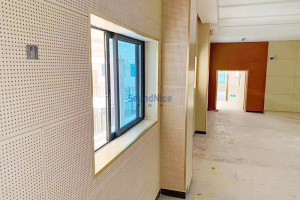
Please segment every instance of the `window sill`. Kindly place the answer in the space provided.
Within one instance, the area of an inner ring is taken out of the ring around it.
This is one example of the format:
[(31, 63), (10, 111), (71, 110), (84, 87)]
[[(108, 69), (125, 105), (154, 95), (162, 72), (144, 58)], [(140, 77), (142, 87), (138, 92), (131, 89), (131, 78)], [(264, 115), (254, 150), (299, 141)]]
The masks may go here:
[(127, 149), (145, 133), (155, 124), (157, 123), (157, 121), (149, 120), (143, 120), (124, 134), (111, 142), (95, 153), (95, 176), (97, 176), (101, 171), (107, 167)]

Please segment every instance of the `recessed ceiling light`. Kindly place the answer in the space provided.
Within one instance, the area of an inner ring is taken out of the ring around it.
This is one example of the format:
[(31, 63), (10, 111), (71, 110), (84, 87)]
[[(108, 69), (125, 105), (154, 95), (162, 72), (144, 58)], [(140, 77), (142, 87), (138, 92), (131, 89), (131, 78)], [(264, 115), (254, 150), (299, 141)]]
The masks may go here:
[(242, 41), (245, 41), (246, 39), (247, 38), (242, 38), (241, 42)]

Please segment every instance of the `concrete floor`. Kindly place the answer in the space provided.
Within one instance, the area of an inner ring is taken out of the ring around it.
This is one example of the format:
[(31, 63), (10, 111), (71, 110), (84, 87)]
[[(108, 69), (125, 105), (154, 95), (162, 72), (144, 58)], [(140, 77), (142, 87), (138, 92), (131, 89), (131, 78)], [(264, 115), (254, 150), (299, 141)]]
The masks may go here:
[(235, 102), (225, 101), (217, 101), (217, 104), (216, 109), (221, 110), (230, 110), (235, 111), (233, 110), (239, 111), (243, 111), (243, 106), (241, 103), (239, 106), (239, 104)]
[[(194, 139), (193, 162), (193, 179), (187, 199), (192, 200), (263, 200), (269, 199), (276, 200), (293, 200), (300, 199), (300, 120), (289, 118), (286, 116), (281, 116), (270, 114), (247, 113), (238, 111), (226, 111), (208, 112), (208, 130), (207, 135), (195, 135)], [(178, 198), (162, 196), (159, 200), (174, 200)]]

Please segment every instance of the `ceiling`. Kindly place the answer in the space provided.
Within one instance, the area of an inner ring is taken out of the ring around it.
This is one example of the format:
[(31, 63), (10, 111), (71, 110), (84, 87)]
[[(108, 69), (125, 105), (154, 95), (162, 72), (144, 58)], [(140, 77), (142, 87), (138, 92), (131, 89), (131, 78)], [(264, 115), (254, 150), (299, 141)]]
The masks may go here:
[(293, 40), (300, 40), (300, 0), (198, 0), (198, 13), (200, 18), (203, 23), (210, 23), (212, 31), (211, 42), (242, 42), (242, 38), (246, 38), (245, 42), (264, 41)]

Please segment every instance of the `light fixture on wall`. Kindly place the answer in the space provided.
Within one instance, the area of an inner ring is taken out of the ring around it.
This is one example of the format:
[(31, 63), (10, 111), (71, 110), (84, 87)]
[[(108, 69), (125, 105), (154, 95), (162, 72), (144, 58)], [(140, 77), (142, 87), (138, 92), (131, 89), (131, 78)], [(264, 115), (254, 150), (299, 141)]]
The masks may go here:
[(242, 38), (241, 41), (245, 41), (246, 39), (247, 38)]

